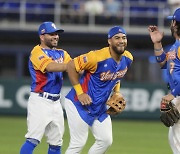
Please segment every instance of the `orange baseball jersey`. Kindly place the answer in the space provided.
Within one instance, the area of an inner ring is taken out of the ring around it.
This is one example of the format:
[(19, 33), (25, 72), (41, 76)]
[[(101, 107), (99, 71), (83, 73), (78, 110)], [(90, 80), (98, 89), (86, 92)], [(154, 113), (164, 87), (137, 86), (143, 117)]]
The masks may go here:
[(62, 86), (63, 77), (63, 73), (61, 72), (46, 72), (45, 69), (48, 64), (54, 61), (58, 63), (68, 63), (71, 59), (70, 55), (65, 51), (61, 49), (43, 49), (38, 45), (34, 47), (29, 58), (29, 71), (31, 75), (32, 79), (31, 86), (31, 91), (34, 92), (47, 92), (53, 94), (59, 94)]
[(88, 106), (83, 106), (78, 100), (74, 88), (72, 88), (70, 92), (67, 94), (66, 98), (70, 99), (73, 102), (77, 109), (81, 117), (91, 126), (93, 122), (96, 118), (102, 121), (107, 117), (106, 110), (106, 102), (112, 91), (116, 86), (119, 87), (120, 80), (123, 78), (131, 64), (133, 60), (133, 56), (132, 55), (129, 51), (125, 51), (122, 55), (122, 57), (120, 61), (120, 63), (118, 63), (112, 58), (110, 54), (109, 47), (106, 47), (99, 50), (94, 51), (90, 51), (90, 52), (79, 56), (74, 59), (75, 67), (77, 72), (84, 70), (84, 72), (81, 77), (80, 79), (80, 83), (84, 92), (88, 94), (91, 98), (92, 100), (92, 104)]

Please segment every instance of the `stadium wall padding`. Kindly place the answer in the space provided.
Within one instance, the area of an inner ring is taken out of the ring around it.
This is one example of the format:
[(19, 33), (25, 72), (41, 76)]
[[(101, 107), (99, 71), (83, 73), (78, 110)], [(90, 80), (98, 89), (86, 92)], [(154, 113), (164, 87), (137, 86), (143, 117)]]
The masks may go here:
[[(166, 85), (167, 84), (158, 84), (146, 83), (122, 82), (120, 91), (124, 96), (126, 100), (127, 104), (125, 111), (117, 116), (112, 117), (116, 119), (122, 118), (120, 119), (149, 119), (154, 120), (159, 119), (160, 111), (159, 112), (160, 102), (162, 97), (164, 94), (165, 96), (168, 91)], [(0, 115), (12, 115), (25, 116), (26, 114), (27, 101), (29, 96), (30, 90), (30, 79), (21, 79), (17, 80), (9, 79), (3, 79), (1, 80), (0, 81)], [(62, 90), (62, 105), (64, 102), (64, 97), (67, 93), (70, 90), (71, 86), (69, 81), (65, 81)]]

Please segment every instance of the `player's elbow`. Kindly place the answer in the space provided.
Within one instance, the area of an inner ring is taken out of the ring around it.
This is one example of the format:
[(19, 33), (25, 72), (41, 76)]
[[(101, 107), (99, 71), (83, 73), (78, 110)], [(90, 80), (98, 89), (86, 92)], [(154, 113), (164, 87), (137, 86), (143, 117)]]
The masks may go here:
[(75, 71), (75, 67), (74, 62), (72, 59), (67, 65), (67, 70), (68, 74), (72, 72), (73, 71)]

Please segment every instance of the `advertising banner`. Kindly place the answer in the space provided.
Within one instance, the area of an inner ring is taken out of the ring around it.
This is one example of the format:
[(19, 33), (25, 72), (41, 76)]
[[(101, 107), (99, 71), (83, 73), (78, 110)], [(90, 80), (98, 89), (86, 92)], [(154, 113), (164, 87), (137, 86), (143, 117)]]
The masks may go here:
[[(127, 104), (125, 111), (117, 116), (112, 117), (114, 118), (131, 119), (157, 119), (159, 118), (160, 110), (159, 112), (161, 98), (168, 92), (165, 84), (161, 84), (139, 83), (123, 83), (121, 86), (121, 92), (124, 96), (126, 100)], [(27, 100), (28, 100), (29, 95), (30, 91), (30, 80), (26, 80), (24, 79), (22, 80), (0, 80), (0, 114), (3, 115), (26, 115)], [(62, 103), (64, 103), (64, 96), (67, 94), (71, 87), (70, 84), (64, 84), (62, 90)]]

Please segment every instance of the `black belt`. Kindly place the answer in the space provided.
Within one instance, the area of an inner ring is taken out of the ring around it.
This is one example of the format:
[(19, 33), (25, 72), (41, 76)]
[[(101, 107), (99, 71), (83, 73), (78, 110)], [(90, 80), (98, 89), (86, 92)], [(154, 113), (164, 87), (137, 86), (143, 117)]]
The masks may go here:
[(46, 98), (43, 93), (39, 93), (39, 96), (45, 98), (55, 101), (56, 101), (60, 98), (60, 94), (59, 96), (52, 96), (47, 94)]

